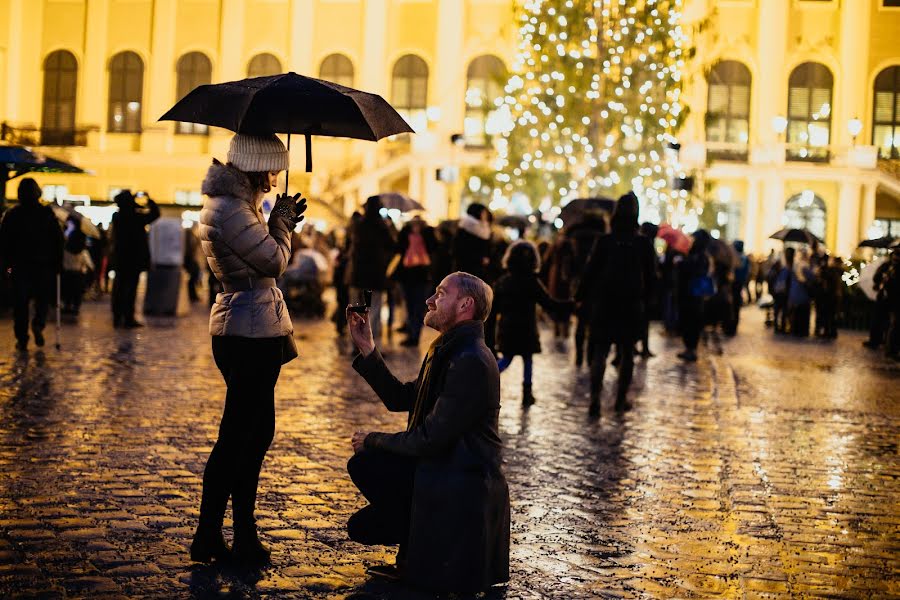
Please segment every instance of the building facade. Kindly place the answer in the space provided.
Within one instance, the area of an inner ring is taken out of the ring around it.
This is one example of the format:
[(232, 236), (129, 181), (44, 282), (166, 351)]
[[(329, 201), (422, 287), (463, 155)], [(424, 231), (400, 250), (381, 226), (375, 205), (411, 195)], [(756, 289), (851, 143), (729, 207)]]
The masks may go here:
[[(27, 143), (92, 171), (84, 176), (39, 175), (40, 183), (63, 194), (105, 202), (118, 188), (145, 189), (160, 202), (188, 207), (201, 203), (200, 183), (212, 156), (224, 159), (231, 133), (192, 124), (157, 122), (158, 117), (196, 85), (288, 71), (322, 77), (383, 95), (406, 117), (418, 134), (377, 143), (314, 138), (314, 174), (303, 174), (304, 144), (293, 146), (291, 187), (312, 197), (311, 219), (337, 222), (370, 194), (390, 190), (405, 191), (422, 202), (433, 220), (457, 215), (465, 185), (457, 173), (491, 162), (488, 138), (495, 128), (492, 100), (503, 93), (498, 83), (514, 60), (517, 42), (513, 0), (0, 0), (0, 82), (0, 115), (5, 140)], [(679, 136), (681, 165), (696, 180), (693, 193), (708, 214), (690, 214), (684, 225), (706, 224), (723, 237), (744, 239), (751, 250), (762, 251), (771, 244), (767, 236), (784, 225), (809, 227), (839, 253), (848, 254), (860, 239), (882, 232), (900, 235), (900, 44), (900, 0), (685, 0), (684, 23), (710, 22), (695, 38), (696, 58), (687, 68), (685, 101), (692, 112)]]

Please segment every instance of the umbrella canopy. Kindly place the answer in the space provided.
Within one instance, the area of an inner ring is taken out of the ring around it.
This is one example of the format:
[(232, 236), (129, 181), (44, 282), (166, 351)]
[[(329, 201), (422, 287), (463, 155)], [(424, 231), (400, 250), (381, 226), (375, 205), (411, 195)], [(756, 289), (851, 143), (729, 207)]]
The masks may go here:
[(614, 211), (616, 202), (614, 199), (603, 197), (591, 197), (589, 198), (578, 198), (571, 201), (562, 208), (559, 216), (565, 224), (569, 224), (582, 218), (585, 214), (592, 213), (611, 213)]
[(310, 135), (351, 138), (375, 141), (391, 135), (413, 131), (400, 115), (381, 96), (364, 92), (328, 81), (290, 73), (199, 86), (189, 93), (159, 119), (203, 124), (225, 128), (238, 133), (262, 135), (277, 133), (306, 135), (306, 172), (312, 171)]
[(885, 236), (883, 237), (861, 241), (858, 247), (866, 247), (883, 249), (887, 248), (891, 248), (893, 244), (900, 242), (900, 239), (892, 236)]
[(502, 227), (508, 227), (518, 229), (526, 229), (529, 224), (528, 216), (518, 215), (512, 215), (508, 214), (502, 216), (497, 219), (497, 224)]
[(60, 173), (85, 173), (83, 169), (64, 161), (48, 157), (29, 148), (24, 146), (0, 144), (0, 170), (5, 170), (7, 174), (13, 171), (14, 175), (6, 177), (10, 179), (31, 172)]
[(785, 242), (793, 242), (811, 245), (822, 243), (823, 241), (806, 229), (800, 229), (784, 228), (776, 232), (768, 237)]
[(860, 273), (858, 284), (862, 292), (872, 301), (876, 300), (877, 293), (875, 287), (874, 277), (879, 267), (888, 260), (886, 257), (880, 257), (863, 266)]
[(388, 192), (376, 195), (380, 200), (383, 207), (387, 209), (394, 209), (402, 212), (419, 211), (425, 210), (420, 203), (406, 195), (398, 192)]
[(51, 207), (57, 219), (64, 225), (71, 217), (78, 224), (80, 229), (86, 236), (98, 239), (100, 238), (100, 233), (96, 226), (92, 223), (90, 219), (77, 212), (69, 205), (61, 206), (57, 204), (51, 204)]
[(673, 227), (667, 223), (662, 223), (659, 227), (656, 237), (663, 239), (669, 247), (678, 252), (685, 254), (690, 250), (691, 244), (690, 238), (682, 231)]

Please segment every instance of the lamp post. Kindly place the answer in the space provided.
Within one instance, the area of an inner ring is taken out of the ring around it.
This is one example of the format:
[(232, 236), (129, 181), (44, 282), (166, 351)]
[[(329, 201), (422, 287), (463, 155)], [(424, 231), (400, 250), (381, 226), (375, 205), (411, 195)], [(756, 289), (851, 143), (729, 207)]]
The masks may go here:
[(787, 127), (788, 121), (786, 117), (782, 115), (777, 115), (772, 120), (772, 126), (774, 131), (779, 137), (779, 141), (784, 141), (783, 137), (785, 133)]

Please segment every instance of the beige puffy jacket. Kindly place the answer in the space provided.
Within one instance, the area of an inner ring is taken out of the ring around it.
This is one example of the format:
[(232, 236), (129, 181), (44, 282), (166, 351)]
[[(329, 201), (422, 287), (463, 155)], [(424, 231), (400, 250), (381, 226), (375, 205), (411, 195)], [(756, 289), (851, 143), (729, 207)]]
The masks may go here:
[(214, 160), (202, 185), (202, 191), (207, 197), (200, 215), (200, 234), (203, 251), (214, 274), (223, 285), (224, 292), (218, 294), (210, 314), (209, 331), (212, 336), (238, 336), (254, 338), (278, 337), (293, 333), (292, 323), (281, 292), (275, 285), (275, 279), (283, 274), (291, 255), (291, 237), (292, 225), (288, 220), (273, 214), (266, 226), (262, 214), (247, 177), (239, 170)]

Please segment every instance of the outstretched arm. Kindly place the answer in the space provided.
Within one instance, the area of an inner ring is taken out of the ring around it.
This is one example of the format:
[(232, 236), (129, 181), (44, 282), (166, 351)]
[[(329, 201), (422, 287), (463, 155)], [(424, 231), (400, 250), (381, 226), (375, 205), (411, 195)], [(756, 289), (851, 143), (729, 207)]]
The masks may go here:
[(375, 346), (368, 320), (368, 314), (362, 315), (347, 310), (347, 316), (348, 326), (353, 340), (360, 352), (354, 361), (352, 366), (366, 381), (375, 392), (389, 411), (396, 412), (411, 411), (416, 395), (416, 386), (415, 382), (402, 383), (393, 375)]

